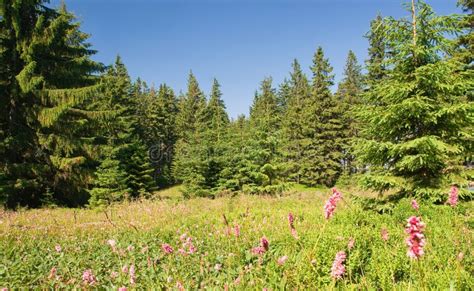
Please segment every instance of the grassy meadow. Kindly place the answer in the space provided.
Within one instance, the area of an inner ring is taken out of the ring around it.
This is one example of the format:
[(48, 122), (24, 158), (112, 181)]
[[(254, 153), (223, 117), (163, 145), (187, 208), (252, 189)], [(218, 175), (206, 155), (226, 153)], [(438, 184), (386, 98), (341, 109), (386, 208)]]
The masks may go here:
[[(445, 289), (468, 290), (474, 287), (474, 261), (472, 252), (474, 219), (473, 202), (460, 203), (456, 207), (428, 205), (421, 203), (418, 211), (411, 207), (411, 199), (403, 200), (394, 207), (390, 214), (381, 214), (363, 209), (353, 200), (358, 191), (342, 189), (343, 200), (339, 201), (333, 217), (325, 220), (323, 206), (331, 193), (330, 189), (309, 189), (300, 187), (280, 197), (269, 197), (241, 195), (212, 199), (200, 198), (182, 200), (176, 187), (159, 193), (161, 199), (137, 201), (120, 204), (103, 211), (84, 209), (68, 209), (64, 208), (0, 212), (0, 287), (13, 290), (21, 287), (39, 289), (73, 288), (96, 289), (163, 289), (260, 290), (371, 289), (396, 290)], [(406, 234), (404, 230), (407, 219), (413, 215), (420, 215), (426, 226), (425, 234), (426, 240), (425, 253), (418, 261), (407, 257)], [(338, 280), (331, 278), (331, 269), (335, 256), (338, 251), (346, 251), (345, 274)], [(259, 246), (262, 236), (269, 240), (268, 250), (260, 255), (252, 253), (252, 249)], [(297, 233), (292, 233), (288, 220), (289, 212), (295, 216), (294, 227)], [(163, 244), (168, 244), (174, 251), (168, 254), (163, 248)], [(389, 237), (384, 239), (382, 234), (385, 230)]]

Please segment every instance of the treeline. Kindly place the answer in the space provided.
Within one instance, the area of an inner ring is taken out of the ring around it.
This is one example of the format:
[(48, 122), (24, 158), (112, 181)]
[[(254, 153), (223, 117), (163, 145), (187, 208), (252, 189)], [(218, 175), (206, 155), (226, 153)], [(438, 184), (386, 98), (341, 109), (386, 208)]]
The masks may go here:
[(401, 193), (437, 197), (443, 187), (453, 183), (464, 185), (472, 177), (467, 167), (472, 163), (473, 127), (472, 0), (459, 2), (468, 14), (437, 17), (424, 2), (413, 3), (414, 14), (408, 19), (376, 18), (370, 23), (368, 59), (363, 67), (349, 50), (343, 78), (334, 94), (331, 89), (334, 84), (333, 68), (320, 46), (314, 54), (310, 77), (304, 74), (298, 61), (293, 61), (288, 78), (278, 85), (273, 84), (271, 78), (265, 78), (255, 94), (249, 117), (241, 116), (232, 121), (227, 114), (219, 82), (215, 79), (208, 97), (200, 88), (196, 77), (190, 72), (187, 91), (178, 95), (164, 83), (156, 89), (139, 80), (132, 82), (120, 57), (109, 67), (91, 60), (94, 51), (72, 15), (65, 8), (51, 9), (41, 0), (6, 0), (1, 2), (0, 35), (0, 89), (2, 97), (0, 107), (0, 199), (5, 206), (56, 204), (74, 206), (88, 204), (98, 206), (136, 197), (147, 197), (160, 188), (182, 183), (184, 196), (213, 196), (221, 193), (241, 191), (256, 194), (273, 194), (283, 191), (292, 183), (332, 186), (342, 177), (363, 173), (363, 185), (381, 192), (394, 188)]

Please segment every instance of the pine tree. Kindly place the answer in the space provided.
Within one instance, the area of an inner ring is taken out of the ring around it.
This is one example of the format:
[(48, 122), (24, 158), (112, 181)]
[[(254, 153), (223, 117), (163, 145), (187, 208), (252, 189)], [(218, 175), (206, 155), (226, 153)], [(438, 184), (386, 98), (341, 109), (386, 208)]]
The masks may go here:
[(127, 188), (128, 181), (127, 180), (127, 173), (121, 168), (118, 160), (116, 159), (105, 158), (102, 162), (96, 173), (93, 184), (94, 187), (89, 191), (90, 195), (89, 204), (92, 207), (101, 207), (106, 206), (114, 202), (122, 201), (128, 197), (132, 191), (130, 188)]
[(225, 140), (227, 137), (227, 131), (229, 123), (229, 118), (226, 112), (224, 103), (220, 89), (220, 85), (216, 79), (214, 79), (209, 100), (207, 107), (206, 113), (209, 119), (207, 128), (205, 132), (202, 146), (205, 148), (204, 152), (205, 154), (203, 158), (204, 162), (204, 174), (206, 186), (214, 192), (218, 190), (221, 173), (225, 165)]
[(288, 85), (288, 95), (286, 98), (286, 109), (282, 124), (285, 147), (285, 159), (288, 164), (290, 173), (289, 178), (299, 184), (302, 173), (304, 158), (304, 150), (308, 144), (311, 137), (308, 134), (309, 127), (307, 111), (307, 106), (309, 105), (310, 89), (308, 79), (302, 71), (298, 61), (295, 59), (292, 65), (293, 70), (291, 74), (291, 78)]
[(368, 50), (369, 58), (366, 62), (367, 72), (367, 82), (370, 87), (373, 82), (378, 82), (385, 77), (386, 73), (386, 67), (385, 60), (387, 53), (386, 41), (387, 32), (386, 26), (381, 15), (377, 15), (375, 19), (371, 21), (370, 26), (370, 31), (366, 36), (369, 42), (369, 48)]
[[(16, 202), (34, 205), (48, 189), (54, 192), (54, 198), (69, 205), (84, 203), (87, 198), (87, 188), (91, 171), (90, 167), (95, 154), (90, 128), (92, 121), (103, 117), (105, 113), (86, 110), (84, 103), (101, 93), (97, 73), (102, 69), (101, 65), (91, 60), (90, 56), (95, 53), (86, 42), (88, 36), (79, 30), (79, 24), (74, 21), (74, 16), (67, 11), (63, 4), (58, 10), (52, 10), (43, 6), (41, 1), (31, 1), (27, 3), (20, 1), (4, 1), (2, 23), (13, 38), (9, 42), (12, 46), (3, 52), (11, 54), (12, 60), (11, 70), (3, 76), (9, 76), (8, 95), (12, 106), (8, 108), (10, 120), (17, 129), (11, 129), (8, 148), (17, 141), (16, 149), (17, 153), (7, 163), (3, 177), (16, 176), (16, 183), (10, 185), (16, 193)], [(28, 199), (23, 200), (21, 193), (28, 188), (30, 192)], [(28, 165), (32, 159), (36, 160), (42, 166)], [(26, 166), (29, 170), (30, 174), (21, 174)], [(18, 128), (22, 131), (21, 136), (17, 133)]]
[[(474, 17), (473, 13), (474, 7), (474, 0), (458, 0), (458, 5), (462, 7), (463, 11), (467, 13), (464, 17), (462, 17), (458, 23), (458, 28), (467, 31), (458, 38), (458, 44), (456, 57), (459, 58), (459, 61), (466, 65), (465, 70), (470, 71), (471, 75), (474, 68)], [(474, 94), (469, 95), (472, 101)]]
[(343, 127), (342, 123), (340, 102), (335, 98), (331, 92), (330, 87), (334, 84), (332, 72), (333, 69), (324, 55), (323, 49), (319, 47), (314, 55), (313, 62), (311, 69), (313, 73), (312, 88), (312, 97), (308, 109), (307, 114), (311, 127), (310, 135), (311, 139), (305, 151), (303, 166), (302, 183), (309, 185), (323, 184), (329, 186), (334, 185), (342, 170), (341, 162), (343, 158)]
[(205, 136), (210, 122), (205, 95), (201, 90), (195, 77), (191, 72), (188, 79), (188, 89), (185, 95), (181, 96), (178, 105), (179, 110), (176, 118), (177, 128), (179, 136), (175, 149), (175, 156), (173, 162), (173, 174), (178, 182), (183, 182), (184, 186), (183, 194), (186, 196), (210, 196), (210, 187), (206, 181), (206, 176), (207, 167), (206, 163), (207, 155), (207, 147), (205, 141)]
[[(47, 180), (51, 173), (48, 158), (39, 150), (40, 146), (35, 130), (38, 126), (36, 117), (37, 113), (36, 105), (37, 101), (34, 94), (21, 88), (17, 77), (21, 73), (26, 74), (25, 67), (28, 61), (24, 59), (25, 47), (32, 39), (35, 27), (41, 16), (42, 22), (50, 22), (55, 12), (43, 6), (43, 1), (12, 1), (0, 1), (0, 60), (1, 64), (0, 69), (0, 128), (0, 203), (12, 208), (18, 204), (36, 206), (40, 203), (42, 193), (46, 191)], [(29, 71), (35, 69), (30, 64)], [(42, 79), (36, 79), (37, 84)]]
[(367, 100), (361, 108), (360, 116), (364, 126), (361, 139), (357, 146), (359, 158), (370, 166), (370, 172), (363, 180), (366, 186), (381, 192), (392, 188), (405, 195), (419, 195), (428, 196), (435, 200), (439, 198), (439, 188), (454, 182), (462, 183), (462, 173), (464, 169), (459, 158), (465, 155), (467, 141), (472, 139), (472, 131), (467, 130), (472, 124), (473, 105), (466, 96), (472, 89), (472, 76), (467, 76), (458, 71), (459, 65), (457, 60), (449, 57), (453, 42), (448, 39), (447, 34), (457, 31), (456, 16), (436, 16), (428, 5), (420, 1), (413, 6), (412, 22), (405, 19), (398, 20), (391, 18), (386, 19), (388, 46), (391, 53), (386, 60), (391, 70), (387, 72), (387, 77), (373, 85), (366, 96)]
[(279, 114), (278, 102), (275, 90), (272, 86), (272, 78), (266, 78), (261, 82), (260, 92), (256, 93), (250, 112), (250, 120), (249, 118), (250, 129), (248, 143), (245, 149), (244, 158), (246, 162), (240, 173), (244, 177), (245, 183), (243, 190), (250, 193), (261, 194), (274, 194), (282, 191), (284, 187), (282, 175), (286, 169), (281, 156), (281, 149), (282, 141), (280, 125), (281, 121)]
[[(102, 126), (106, 132), (107, 145), (105, 146), (103, 151), (105, 154), (103, 162), (110, 164), (108, 160), (116, 160), (120, 170), (127, 174), (126, 185), (129, 190), (128, 197), (136, 197), (151, 192), (155, 188), (152, 176), (153, 169), (148, 158), (147, 148), (143, 140), (139, 138), (138, 121), (138, 104), (137, 100), (133, 98), (131, 81), (127, 69), (118, 55), (115, 62), (109, 69), (104, 79), (105, 101), (100, 106), (111, 109), (115, 112), (114, 117), (105, 121)], [(114, 174), (114, 171), (109, 171), (107, 174)], [(114, 177), (109, 177), (110, 180), (114, 180)], [(94, 201), (94, 197), (91, 197), (91, 201)], [(98, 169), (103, 170), (104, 166)], [(103, 188), (105, 185), (98, 185)], [(91, 194), (97, 192), (91, 191)]]
[(347, 59), (344, 71), (344, 78), (339, 84), (336, 97), (342, 105), (343, 131), (344, 145), (344, 158), (343, 163), (346, 173), (352, 173), (356, 170), (353, 165), (354, 157), (350, 149), (351, 148), (352, 140), (358, 135), (358, 126), (354, 118), (355, 114), (354, 110), (357, 105), (361, 104), (362, 96), (364, 89), (364, 78), (361, 67), (357, 62), (357, 59), (354, 53), (350, 49)]
[(193, 73), (191, 71), (188, 78), (188, 88), (186, 94), (180, 98), (179, 105), (179, 112), (177, 116), (177, 129), (180, 135), (179, 137), (182, 139), (189, 139), (192, 134), (195, 133), (199, 126), (202, 126), (202, 120), (206, 118), (205, 114), (206, 106), (206, 100), (204, 94), (199, 87), (199, 85)]

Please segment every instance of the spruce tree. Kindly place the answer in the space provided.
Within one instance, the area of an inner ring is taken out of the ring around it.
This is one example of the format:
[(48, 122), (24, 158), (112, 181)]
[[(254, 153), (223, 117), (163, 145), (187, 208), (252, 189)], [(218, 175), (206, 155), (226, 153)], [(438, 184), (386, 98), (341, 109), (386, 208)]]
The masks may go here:
[(284, 148), (285, 160), (287, 161), (290, 173), (288, 179), (300, 183), (302, 172), (304, 167), (303, 163), (309, 161), (304, 159), (305, 149), (308, 144), (311, 137), (309, 136), (308, 109), (310, 94), (311, 94), (308, 79), (302, 71), (298, 61), (295, 59), (292, 65), (291, 77), (288, 86), (288, 95), (286, 101), (286, 111), (283, 117), (282, 126), (285, 146)]
[[(101, 86), (98, 82), (97, 73), (102, 69), (102, 65), (91, 60), (90, 56), (95, 53), (87, 42), (88, 35), (80, 31), (80, 26), (62, 4), (58, 10), (52, 10), (43, 6), (41, 1), (31, 1), (27, 3), (20, 1), (4, 1), (2, 24), (12, 37), (11, 46), (5, 52), (11, 54), (13, 62), (9, 74), (8, 97), (12, 105), (8, 109), (11, 121), (17, 129), (10, 130), (11, 142), (18, 142), (17, 153), (7, 160), (5, 171), (1, 176), (7, 177), (12, 174), (17, 177), (15, 184), (11, 185), (15, 190), (17, 202), (35, 204), (48, 187), (54, 194), (54, 198), (69, 205), (76, 205), (85, 202), (88, 195), (86, 191), (89, 182), (96, 150), (93, 144), (94, 138), (90, 129), (93, 125), (93, 121), (102, 118), (106, 113), (87, 110), (85, 103), (99, 95)], [(27, 188), (31, 191), (27, 200), (22, 201), (21, 192)], [(37, 177), (20, 174), (27, 166)], [(30, 159), (36, 159), (41, 166), (28, 165)], [(23, 132), (20, 137), (16, 132), (19, 128)]]
[[(45, 7), (40, 0), (27, 2), (15, 0), (0, 2), (0, 60), (1, 64), (0, 69), (0, 129), (0, 203), (14, 208), (17, 204), (35, 206), (39, 205), (47, 186), (47, 179), (52, 175), (47, 156), (41, 151), (36, 133), (38, 126), (37, 117), (37, 97), (29, 90), (23, 90), (17, 77), (21, 73), (26, 74), (25, 67), (28, 61), (24, 57), (27, 45), (32, 40), (35, 27), (41, 17), (43, 22), (51, 22), (55, 12)], [(33, 65), (29, 66), (29, 73), (34, 69)], [(36, 79), (37, 84), (42, 79)]]
[(344, 79), (339, 83), (336, 95), (338, 102), (341, 102), (342, 108), (344, 147), (343, 146), (344, 156), (343, 162), (344, 170), (349, 174), (357, 171), (353, 164), (354, 158), (353, 154), (351, 151), (351, 145), (353, 140), (358, 134), (358, 125), (354, 117), (355, 115), (355, 109), (357, 105), (361, 104), (362, 96), (364, 89), (364, 78), (361, 67), (358, 63), (355, 54), (350, 50), (348, 54), (346, 64), (344, 70)]
[(207, 150), (205, 142), (205, 136), (210, 122), (205, 95), (201, 90), (195, 76), (190, 72), (188, 80), (188, 89), (185, 95), (181, 95), (178, 105), (179, 110), (176, 118), (177, 128), (179, 136), (175, 149), (175, 156), (173, 162), (173, 174), (178, 182), (183, 182), (184, 186), (183, 193), (187, 197), (196, 195), (199, 196), (208, 196), (210, 193), (210, 188), (206, 181), (205, 174), (207, 170), (206, 160)]
[(333, 69), (329, 63), (328, 59), (324, 57), (324, 53), (322, 48), (318, 47), (313, 59), (313, 64), (310, 69), (313, 73), (311, 100), (308, 105), (307, 118), (310, 123), (310, 135), (311, 139), (305, 151), (303, 166), (302, 183), (309, 185), (323, 184), (327, 186), (334, 185), (342, 170), (341, 162), (343, 158), (343, 128), (341, 112), (341, 102), (334, 97), (330, 89), (334, 83)]
[(385, 24), (381, 15), (379, 14), (375, 19), (371, 21), (370, 26), (370, 30), (366, 37), (369, 42), (369, 46), (368, 53), (369, 57), (366, 61), (367, 75), (367, 82), (370, 87), (373, 82), (378, 82), (385, 77), (386, 73), (386, 67), (385, 60), (387, 53), (387, 48), (386, 39), (387, 33)]
[(440, 199), (440, 188), (450, 183), (463, 183), (463, 168), (461, 159), (466, 153), (466, 145), (472, 138), (473, 107), (466, 94), (472, 90), (472, 75), (468, 76), (459, 71), (459, 61), (449, 56), (454, 44), (448, 37), (449, 33), (456, 32), (459, 28), (455, 26), (457, 16), (437, 16), (426, 3), (419, 1), (413, 7), (412, 20), (387, 18), (384, 22), (387, 28), (388, 49), (392, 52), (387, 58), (387, 63), (391, 69), (384, 80), (374, 84), (367, 93), (367, 100), (361, 108), (360, 116), (364, 126), (357, 149), (359, 158), (369, 166), (369, 172), (363, 180), (364, 185), (380, 192), (393, 188), (401, 194), (427, 196), (435, 200)]
[(280, 125), (281, 121), (279, 114), (278, 102), (275, 90), (272, 86), (272, 78), (266, 78), (261, 82), (260, 92), (256, 93), (250, 112), (250, 120), (249, 118), (250, 129), (248, 143), (245, 149), (244, 159), (246, 162), (244, 169), (239, 173), (244, 176), (245, 183), (243, 190), (250, 193), (261, 194), (274, 194), (280, 192), (284, 189), (283, 178), (282, 176), (286, 169), (285, 164), (282, 160), (281, 151), (282, 141)]

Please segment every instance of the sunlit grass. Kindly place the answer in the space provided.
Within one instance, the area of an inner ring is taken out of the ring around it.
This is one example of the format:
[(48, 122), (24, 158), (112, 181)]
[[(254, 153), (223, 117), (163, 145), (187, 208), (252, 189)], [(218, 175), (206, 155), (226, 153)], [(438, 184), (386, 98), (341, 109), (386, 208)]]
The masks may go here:
[[(82, 274), (87, 269), (91, 269), (98, 282), (93, 286), (116, 289), (122, 286), (139, 288), (174, 288), (181, 283), (186, 289), (209, 288), (222, 290), (226, 284), (231, 289), (310, 289), (331, 287), (373, 289), (411, 288), (417, 290), (424, 288), (447, 289), (453, 286), (457, 289), (468, 289), (474, 285), (472, 247), (474, 218), (472, 202), (462, 204), (457, 207), (422, 205), (419, 214), (426, 223), (426, 255), (419, 261), (410, 261), (406, 254), (404, 226), (406, 219), (417, 212), (411, 208), (409, 200), (402, 200), (389, 216), (363, 210), (348, 198), (349, 193), (343, 190), (345, 201), (338, 204), (334, 218), (328, 221), (323, 218), (323, 204), (331, 192), (327, 190), (306, 189), (283, 197), (239, 196), (211, 199), (200, 198), (188, 200), (165, 199), (152, 201), (146, 200), (119, 204), (105, 211), (64, 209), (25, 210), (16, 212), (0, 212), (0, 287), (61, 288), (83, 287)], [(340, 250), (347, 251), (346, 273), (342, 280), (335, 281), (330, 276), (330, 268), (335, 255)], [(184, 256), (176, 253), (181, 244), (179, 238), (184, 232), (192, 237), (197, 250), (195, 254)], [(257, 245), (263, 235), (270, 241), (270, 250), (260, 258), (251, 254), (250, 250)], [(291, 235), (287, 217), (291, 211), (296, 217), (295, 226), (299, 237), (298, 241)], [(136, 283), (131, 286), (128, 273), (121, 273), (122, 266), (136, 266)], [(161, 243), (169, 243), (176, 251), (168, 256), (161, 249)], [(389, 231), (389, 241), (383, 241), (380, 234), (382, 227)], [(116, 240), (118, 249), (114, 253), (107, 242), (110, 238)], [(178, 197), (178, 188), (166, 190), (169, 197)], [(277, 259), (283, 256), (289, 256), (284, 265), (277, 265)], [(231, 229), (239, 224), (241, 235), (237, 238)], [(355, 240), (354, 248), (349, 250), (347, 246), (350, 237)], [(57, 274), (48, 279), (52, 267), (57, 268)], [(55, 245), (61, 245), (61, 253), (55, 251)], [(117, 278), (111, 278), (112, 271), (119, 273)], [(228, 235), (226, 219), (231, 230)]]

